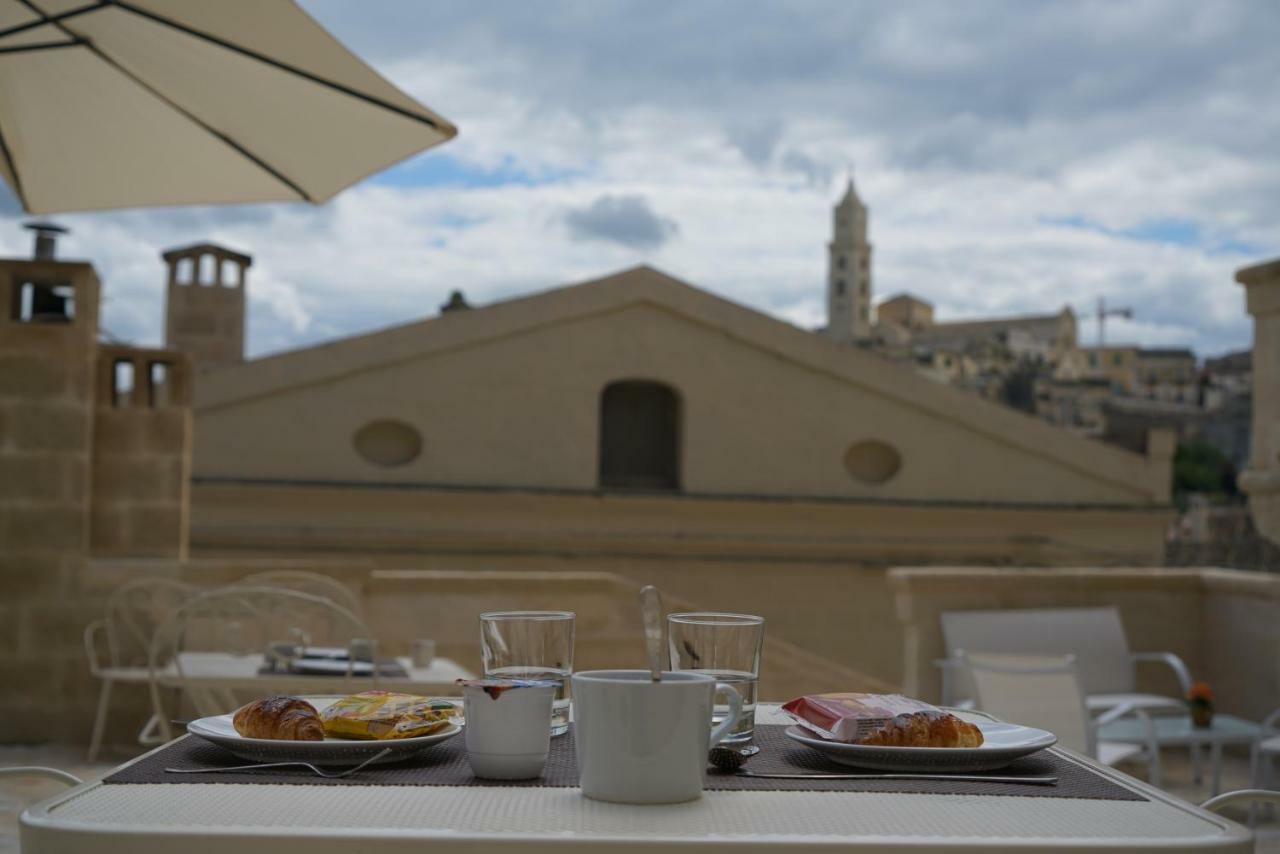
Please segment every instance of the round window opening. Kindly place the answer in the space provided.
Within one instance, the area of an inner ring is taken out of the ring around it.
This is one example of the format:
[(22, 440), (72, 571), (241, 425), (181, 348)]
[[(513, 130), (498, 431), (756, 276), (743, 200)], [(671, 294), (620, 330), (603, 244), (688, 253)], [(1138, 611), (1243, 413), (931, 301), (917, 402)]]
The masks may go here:
[(865, 440), (852, 445), (845, 454), (844, 463), (850, 475), (859, 481), (870, 485), (883, 484), (895, 476), (901, 468), (902, 460), (900, 453), (891, 444), (878, 440)]
[(387, 467), (394, 467), (408, 464), (420, 455), (422, 448), (422, 437), (414, 427), (403, 422), (392, 420), (378, 420), (366, 424), (354, 434), (353, 445), (358, 454), (367, 461), (376, 465)]

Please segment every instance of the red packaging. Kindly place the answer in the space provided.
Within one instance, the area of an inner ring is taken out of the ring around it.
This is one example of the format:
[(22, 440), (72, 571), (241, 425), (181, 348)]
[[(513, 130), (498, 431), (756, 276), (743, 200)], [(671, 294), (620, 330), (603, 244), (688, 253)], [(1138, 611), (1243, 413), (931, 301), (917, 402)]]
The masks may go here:
[(802, 696), (786, 703), (781, 708), (803, 727), (826, 739), (850, 743), (854, 743), (883, 727), (897, 715), (938, 710), (934, 706), (899, 694), (834, 693)]

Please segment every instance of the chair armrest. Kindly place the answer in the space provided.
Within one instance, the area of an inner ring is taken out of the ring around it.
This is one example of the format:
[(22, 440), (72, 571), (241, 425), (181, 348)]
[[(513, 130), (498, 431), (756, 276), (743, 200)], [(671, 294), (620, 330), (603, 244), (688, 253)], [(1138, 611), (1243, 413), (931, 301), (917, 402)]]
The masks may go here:
[(1133, 704), (1121, 704), (1104, 711), (1091, 721), (1093, 724), (1099, 727), (1134, 713), (1137, 710)]
[(40, 777), (57, 780), (69, 786), (81, 785), (83, 781), (69, 773), (55, 768), (39, 766), (13, 766), (11, 767), (0, 768), (0, 777)]
[(83, 635), (85, 650), (91, 673), (95, 676), (101, 675), (101, 666), (99, 661), (96, 638), (98, 633), (106, 629), (105, 620), (95, 620), (87, 625)]
[(1244, 789), (1221, 794), (1202, 803), (1201, 808), (1218, 814), (1223, 807), (1243, 802), (1247, 804), (1264, 803), (1280, 804), (1280, 792), (1261, 789)]
[(1172, 669), (1179, 683), (1183, 698), (1189, 693), (1192, 685), (1192, 680), (1189, 670), (1181, 658), (1172, 652), (1143, 652), (1131, 654), (1131, 660), (1136, 663), (1141, 662), (1153, 662), (1162, 663)]

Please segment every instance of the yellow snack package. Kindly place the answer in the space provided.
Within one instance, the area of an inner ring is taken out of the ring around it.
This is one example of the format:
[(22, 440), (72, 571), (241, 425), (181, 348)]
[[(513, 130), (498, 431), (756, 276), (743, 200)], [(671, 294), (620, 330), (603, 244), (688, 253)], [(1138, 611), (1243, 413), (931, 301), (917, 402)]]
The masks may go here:
[(342, 698), (323, 710), (321, 716), (325, 735), (330, 737), (369, 740), (400, 739), (427, 735), (448, 727), (456, 713), (456, 707), (446, 700), (377, 690), (358, 693)]

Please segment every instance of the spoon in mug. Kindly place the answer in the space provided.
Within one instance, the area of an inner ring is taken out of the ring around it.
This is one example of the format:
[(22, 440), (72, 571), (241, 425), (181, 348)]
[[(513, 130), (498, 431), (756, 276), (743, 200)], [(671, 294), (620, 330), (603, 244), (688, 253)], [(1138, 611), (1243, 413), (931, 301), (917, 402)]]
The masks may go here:
[(647, 585), (640, 590), (639, 599), (644, 629), (646, 647), (652, 682), (661, 682), (661, 664), (662, 628), (661, 624), (662, 606), (661, 597), (656, 587), (652, 585)]

